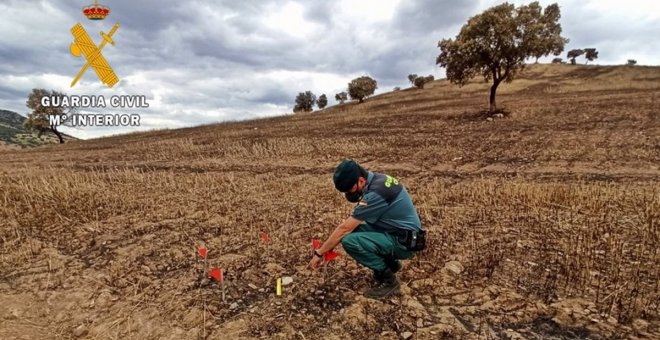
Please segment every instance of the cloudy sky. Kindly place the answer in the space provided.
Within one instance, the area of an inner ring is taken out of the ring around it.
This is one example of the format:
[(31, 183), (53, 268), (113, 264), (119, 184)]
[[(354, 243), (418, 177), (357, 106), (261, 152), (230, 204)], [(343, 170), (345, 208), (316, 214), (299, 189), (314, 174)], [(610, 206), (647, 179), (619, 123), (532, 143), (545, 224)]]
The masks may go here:
[[(378, 80), (379, 92), (389, 91), (395, 86), (407, 86), (406, 75), (413, 73), (443, 77), (445, 73), (435, 65), (438, 40), (455, 36), (468, 18), (503, 1), (481, 0), (317, 0), (297, 1), (279, 0), (229, 1), (161, 0), (108, 0), (100, 2), (111, 8), (111, 15), (104, 21), (89, 21), (81, 14), (81, 7), (94, 2), (90, 0), (0, 0), (0, 108), (27, 115), (26, 98), (32, 88), (54, 89), (71, 94), (89, 94), (111, 96), (117, 94), (146, 95), (150, 104), (149, 109), (129, 110), (105, 109), (102, 113), (140, 113), (141, 128), (82, 128), (65, 131), (82, 138), (153, 129), (182, 127), (222, 121), (261, 117), (291, 113), (296, 93), (307, 90), (328, 95), (330, 104), (334, 104), (334, 94), (343, 90), (351, 79), (361, 75), (368, 75)], [(557, 1), (561, 6), (564, 35), (571, 40), (566, 49), (594, 47), (601, 51), (596, 64), (621, 64), (631, 57), (646, 65), (660, 65), (660, 45), (656, 42), (660, 27), (660, 7), (655, 0), (559, 0), (539, 2), (544, 6)], [(73, 89), (68, 85), (85, 62), (68, 53), (72, 38), (69, 29), (80, 21), (98, 45), (101, 40), (99, 31), (108, 32), (116, 21), (121, 25), (114, 37), (116, 45), (104, 47), (103, 54), (121, 80), (111, 89), (100, 83), (91, 68)], [(509, 1), (520, 4), (530, 1)]]

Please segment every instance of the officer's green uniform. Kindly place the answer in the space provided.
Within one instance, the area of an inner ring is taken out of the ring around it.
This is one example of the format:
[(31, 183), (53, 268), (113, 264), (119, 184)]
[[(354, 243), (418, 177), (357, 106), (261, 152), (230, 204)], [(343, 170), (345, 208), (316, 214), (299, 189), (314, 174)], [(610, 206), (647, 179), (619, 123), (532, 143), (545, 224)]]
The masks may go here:
[(406, 250), (398, 241), (394, 233), (403, 229), (416, 230), (421, 230), (421, 223), (410, 196), (403, 185), (396, 179), (390, 176), (378, 173), (368, 172), (367, 183), (361, 199), (355, 208), (352, 216), (364, 222), (350, 234), (344, 236), (341, 242), (345, 251), (359, 263), (375, 271), (383, 271), (386, 267), (385, 259), (407, 259), (414, 256), (414, 252)]

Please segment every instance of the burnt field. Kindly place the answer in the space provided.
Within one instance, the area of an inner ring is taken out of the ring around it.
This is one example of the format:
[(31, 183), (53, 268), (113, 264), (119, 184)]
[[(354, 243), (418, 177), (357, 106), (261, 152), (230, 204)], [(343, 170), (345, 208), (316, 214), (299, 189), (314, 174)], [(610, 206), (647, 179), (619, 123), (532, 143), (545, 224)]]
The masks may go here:
[[(369, 98), (365, 103), (337, 105), (318, 112), (259, 120), (124, 135), (24, 150), (0, 150), (0, 338), (183, 339), (281, 338), (285, 339), (404, 338), (558, 338), (660, 338), (660, 227), (660, 67), (530, 65), (518, 80), (500, 87), (497, 101), (506, 114), (501, 118), (485, 117), (488, 84), (476, 81), (460, 89), (440, 79), (421, 89), (406, 89)], [(312, 238), (325, 238), (353, 209), (332, 186), (331, 173), (342, 158), (354, 158), (370, 170), (394, 175), (408, 187), (430, 237), (428, 248), (403, 266), (401, 295), (382, 302), (363, 299), (361, 293), (369, 284), (370, 272), (358, 266), (339, 249), (340, 257), (321, 272), (307, 271)], [(224, 268), (225, 300), (217, 283), (207, 277), (196, 249), (203, 244), (209, 249), (208, 266)], [(293, 278), (280, 297), (275, 295), (275, 279), (285, 276)]]

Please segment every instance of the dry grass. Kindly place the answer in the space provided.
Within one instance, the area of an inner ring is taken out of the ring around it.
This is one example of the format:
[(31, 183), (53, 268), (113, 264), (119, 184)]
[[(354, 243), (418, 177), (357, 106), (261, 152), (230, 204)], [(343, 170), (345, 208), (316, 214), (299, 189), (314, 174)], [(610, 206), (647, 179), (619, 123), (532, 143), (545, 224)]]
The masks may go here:
[[(660, 68), (571, 67), (564, 65), (531, 65), (520, 81), (503, 85), (498, 102), (511, 114), (490, 123), (478, 114), (485, 106), (487, 84), (475, 83), (460, 89), (438, 80), (425, 90), (408, 89), (375, 97), (360, 105), (349, 103), (318, 113), (113, 137), (30, 150), (0, 151), (0, 273), (0, 294), (21, 293), (52, 306), (39, 325), (66, 335), (81, 323), (90, 329), (90, 337), (193, 338), (202, 332), (202, 295), (208, 299), (207, 335), (221, 337), (235, 327), (245, 336), (339, 335), (353, 337), (409, 330), (424, 334), (418, 319), (440, 322), (442, 307), (458, 308), (463, 318), (488, 325), (469, 334), (495, 334), (553, 316), (552, 307), (576, 298), (594, 308), (584, 325), (578, 318), (561, 329), (582, 326), (607, 337), (651, 334), (658, 329), (660, 264), (658, 252), (660, 207), (660, 120), (656, 108)], [(355, 298), (368, 282), (353, 263), (344, 258), (330, 270), (331, 279), (322, 282), (304, 270), (312, 237), (324, 237), (351, 209), (333, 189), (330, 176), (333, 165), (346, 156), (356, 158), (371, 169), (400, 177), (410, 190), (426, 227), (431, 231), (430, 247), (408, 265), (401, 278), (414, 289), (392, 304), (369, 304)], [(218, 301), (217, 288), (204, 277), (194, 251), (202, 243), (210, 249), (210, 264), (224, 267), (228, 281), (228, 303)], [(276, 275), (295, 275), (295, 285), (278, 301), (272, 295)], [(456, 282), (441, 273), (446, 260), (459, 260), (467, 270)], [(479, 294), (460, 292), (483, 288), (509, 291), (495, 299), (491, 309)], [(374, 314), (352, 324), (346, 315), (364, 309)], [(86, 306), (84, 312), (61, 315), (54, 310), (66, 306)], [(526, 307), (513, 311), (505, 307), (518, 294)], [(614, 317), (616, 323), (589, 323), (590, 319)], [(269, 232), (272, 241), (267, 246), (260, 242), (261, 232)], [(411, 299), (422, 302), (423, 313), (409, 306)], [(633, 324), (644, 321), (652, 325), (643, 331)], [(240, 300), (239, 308), (229, 309), (229, 304)], [(423, 286), (427, 279), (435, 280), (431, 286)], [(321, 291), (325, 299), (313, 299)]]
[(8, 151), (15, 150), (19, 149), (19, 147), (14, 145), (7, 144), (4, 142), (0, 141), (0, 151)]

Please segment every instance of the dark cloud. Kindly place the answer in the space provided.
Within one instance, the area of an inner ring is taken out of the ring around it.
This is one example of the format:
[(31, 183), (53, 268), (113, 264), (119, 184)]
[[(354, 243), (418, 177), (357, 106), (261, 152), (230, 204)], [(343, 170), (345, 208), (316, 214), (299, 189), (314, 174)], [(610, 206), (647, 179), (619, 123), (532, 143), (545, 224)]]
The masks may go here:
[(337, 4), (330, 1), (320, 1), (312, 1), (306, 6), (304, 14), (306, 19), (315, 22), (320, 23), (328, 27), (330, 26), (333, 20), (333, 15), (335, 12)]
[(457, 24), (466, 22), (469, 17), (479, 13), (476, 12), (481, 1), (475, 0), (458, 1), (450, 0), (412, 0), (401, 2), (398, 8), (394, 23), (398, 30), (404, 34), (409, 34), (414, 32), (423, 34), (429, 32), (438, 31), (450, 28)]
[(26, 92), (21, 90), (20, 90), (10, 87), (7, 85), (0, 84), (0, 99), (11, 100), (25, 96), (26, 96)]

